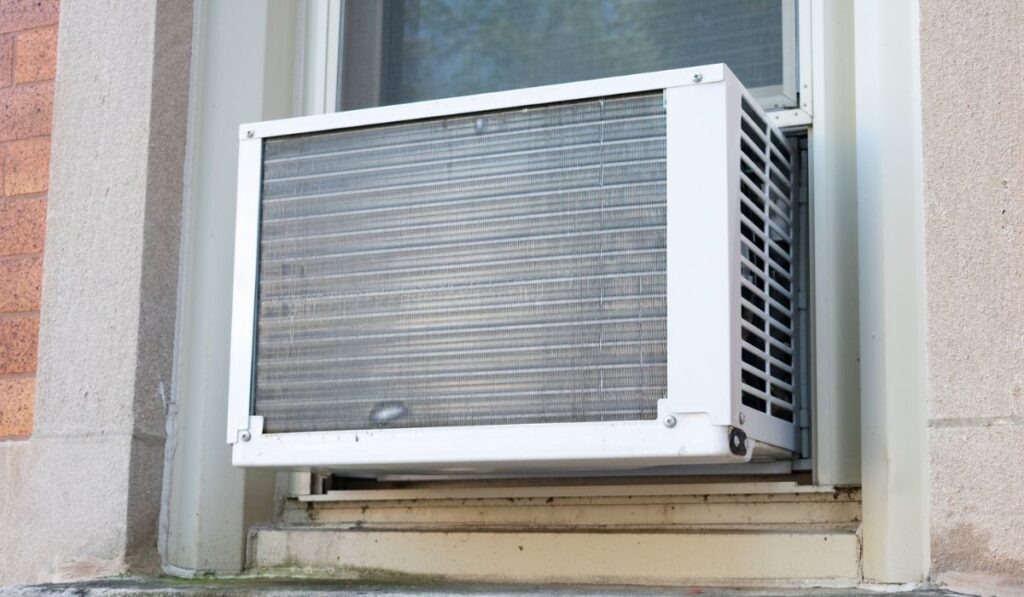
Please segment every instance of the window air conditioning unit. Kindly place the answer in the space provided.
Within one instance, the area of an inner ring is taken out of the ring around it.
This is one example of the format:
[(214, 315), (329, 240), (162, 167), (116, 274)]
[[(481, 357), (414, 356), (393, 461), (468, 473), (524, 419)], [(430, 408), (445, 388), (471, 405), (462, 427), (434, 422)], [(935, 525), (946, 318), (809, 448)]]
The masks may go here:
[(783, 136), (724, 64), (251, 124), (241, 127), (234, 282), (228, 435), (235, 465), (364, 474), (539, 471), (637, 468), (664, 465), (726, 463), (793, 456), (798, 450), (794, 365), (793, 155)]

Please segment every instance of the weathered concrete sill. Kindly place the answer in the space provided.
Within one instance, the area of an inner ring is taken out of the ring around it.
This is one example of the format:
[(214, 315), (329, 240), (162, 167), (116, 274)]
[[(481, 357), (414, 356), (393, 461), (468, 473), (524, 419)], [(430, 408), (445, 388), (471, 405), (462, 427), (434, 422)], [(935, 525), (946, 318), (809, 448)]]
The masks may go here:
[[(0, 596), (20, 597), (51, 596), (99, 597), (128, 595), (173, 596), (245, 596), (270, 594), (278, 596), (375, 596), (388, 597), (435, 596), (536, 596), (541, 595), (559, 597), (676, 597), (682, 595), (701, 595), (707, 597), (721, 597), (733, 595), (743, 597), (863, 597), (893, 594), (866, 589), (782, 588), (741, 589), (703, 587), (653, 587), (545, 585), (541, 586), (432, 583), (412, 584), (369, 583), (357, 581), (295, 579), (204, 579), (188, 580), (167, 577), (151, 579), (122, 578), (73, 583), (0, 588)], [(952, 597), (960, 594), (934, 588), (922, 588), (895, 593), (902, 596), (929, 597)]]

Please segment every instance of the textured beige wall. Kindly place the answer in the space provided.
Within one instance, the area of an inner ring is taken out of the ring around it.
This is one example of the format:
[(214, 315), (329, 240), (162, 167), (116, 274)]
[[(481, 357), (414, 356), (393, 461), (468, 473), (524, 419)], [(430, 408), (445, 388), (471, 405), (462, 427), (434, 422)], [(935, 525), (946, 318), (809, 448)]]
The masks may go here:
[(1018, 0), (922, 0), (920, 16), (928, 339), (929, 447), (931, 462), (932, 577), (953, 582), (1024, 581), (1024, 460), (1020, 456), (1024, 440), (1024, 135), (1024, 4)]

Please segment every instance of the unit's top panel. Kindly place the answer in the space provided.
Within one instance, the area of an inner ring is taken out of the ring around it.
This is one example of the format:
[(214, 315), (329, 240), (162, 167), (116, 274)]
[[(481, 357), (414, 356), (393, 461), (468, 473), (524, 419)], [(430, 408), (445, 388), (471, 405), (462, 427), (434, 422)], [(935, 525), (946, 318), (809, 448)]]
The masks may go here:
[(638, 93), (699, 84), (703, 85), (730, 81), (739, 86), (739, 82), (724, 63), (703, 66), (552, 85), (402, 104), (240, 125), (240, 139), (256, 139), (396, 122), (533, 106), (586, 99)]

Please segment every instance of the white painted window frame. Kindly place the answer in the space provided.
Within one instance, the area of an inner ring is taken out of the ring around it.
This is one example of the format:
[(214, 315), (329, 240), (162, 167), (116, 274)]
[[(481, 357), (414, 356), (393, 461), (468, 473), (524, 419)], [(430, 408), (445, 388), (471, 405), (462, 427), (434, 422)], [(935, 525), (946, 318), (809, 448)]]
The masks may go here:
[(779, 98), (761, 98), (762, 104), (769, 112), (777, 126), (785, 128), (810, 126), (813, 121), (813, 33), (813, 19), (816, 11), (812, 8), (812, 0), (785, 0), (783, 10), (788, 11), (796, 10), (796, 36), (790, 35), (788, 28), (794, 19), (784, 19), (784, 57), (783, 61), (784, 65), (794, 64), (789, 58), (789, 53), (796, 52), (797, 73), (793, 73), (789, 68), (784, 67), (783, 97)]
[(344, 0), (313, 0), (306, 5), (304, 26), (305, 36), (303, 51), (303, 63), (301, 87), (303, 114), (308, 115), (321, 114), (334, 111), (339, 95), (339, 65), (341, 57), (341, 33), (343, 29)]
[[(920, 483), (905, 483), (908, 475), (922, 476), (927, 464), (921, 422), (905, 411), (924, 408), (923, 381), (894, 386), (897, 378), (908, 376), (907, 358), (916, 354), (897, 351), (869, 354), (865, 362), (864, 443), (877, 447), (861, 449), (861, 409), (858, 335), (862, 332), (858, 317), (864, 318), (865, 337), (883, 345), (895, 338), (881, 314), (898, 320), (906, 313), (889, 307), (909, 304), (906, 291), (924, 292), (905, 276), (892, 276), (897, 283), (885, 294), (877, 272), (914, 241), (906, 232), (921, 224), (898, 204), (920, 194), (908, 191), (912, 174), (887, 177), (868, 167), (857, 168), (857, 146), (874, 130), (885, 134), (864, 151), (879, 147), (890, 153), (876, 157), (875, 165), (887, 164), (891, 153), (904, 151), (892, 139), (920, 143), (920, 130), (913, 130), (914, 113), (891, 101), (912, 86), (916, 70), (893, 58), (892, 47), (917, 49), (917, 2), (800, 0), (801, 61), (811, 60), (810, 71), (802, 67), (800, 112), (778, 113), (782, 125), (810, 124), (810, 187), (813, 194), (814, 284), (817, 295), (810, 301), (815, 332), (815, 481), (821, 491), (833, 485), (862, 485), (864, 505), (863, 549), (864, 577), (882, 582), (908, 582), (927, 575), (927, 494)], [(226, 366), (227, 324), (210, 305), (219, 305), (231, 290), (233, 203), (217, 199), (233, 195), (239, 119), (293, 116), (320, 112), (301, 102), (312, 97), (305, 88), (312, 75), (301, 54), (310, 38), (310, 11), (335, 0), (201, 0), (197, 1), (190, 125), (190, 167), (186, 182), (182, 267), (174, 387), (176, 399), (167, 425), (180, 428), (173, 457), (168, 457), (160, 545), (165, 571), (179, 575), (240, 570), (248, 527), (266, 519), (274, 490), (253, 482), (259, 475), (230, 467), (230, 451), (224, 444)], [(862, 72), (880, 83), (857, 87), (858, 99), (872, 97), (892, 111), (888, 116), (869, 106), (854, 117), (854, 55)], [(862, 247), (874, 247), (878, 263), (861, 265), (861, 293), (880, 292), (876, 306), (858, 306), (858, 235)], [(857, 223), (858, 178), (875, 183), (862, 197), (885, 214)], [(768, 482), (751, 480), (734, 487), (736, 493), (765, 493)], [(293, 11), (301, 17), (293, 31), (282, 25), (282, 14)], [(869, 381), (881, 373), (886, 381), (875, 393)], [(286, 48), (297, 48), (294, 64)], [(880, 52), (890, 59), (878, 64)], [(286, 99), (295, 91), (294, 106)]]

